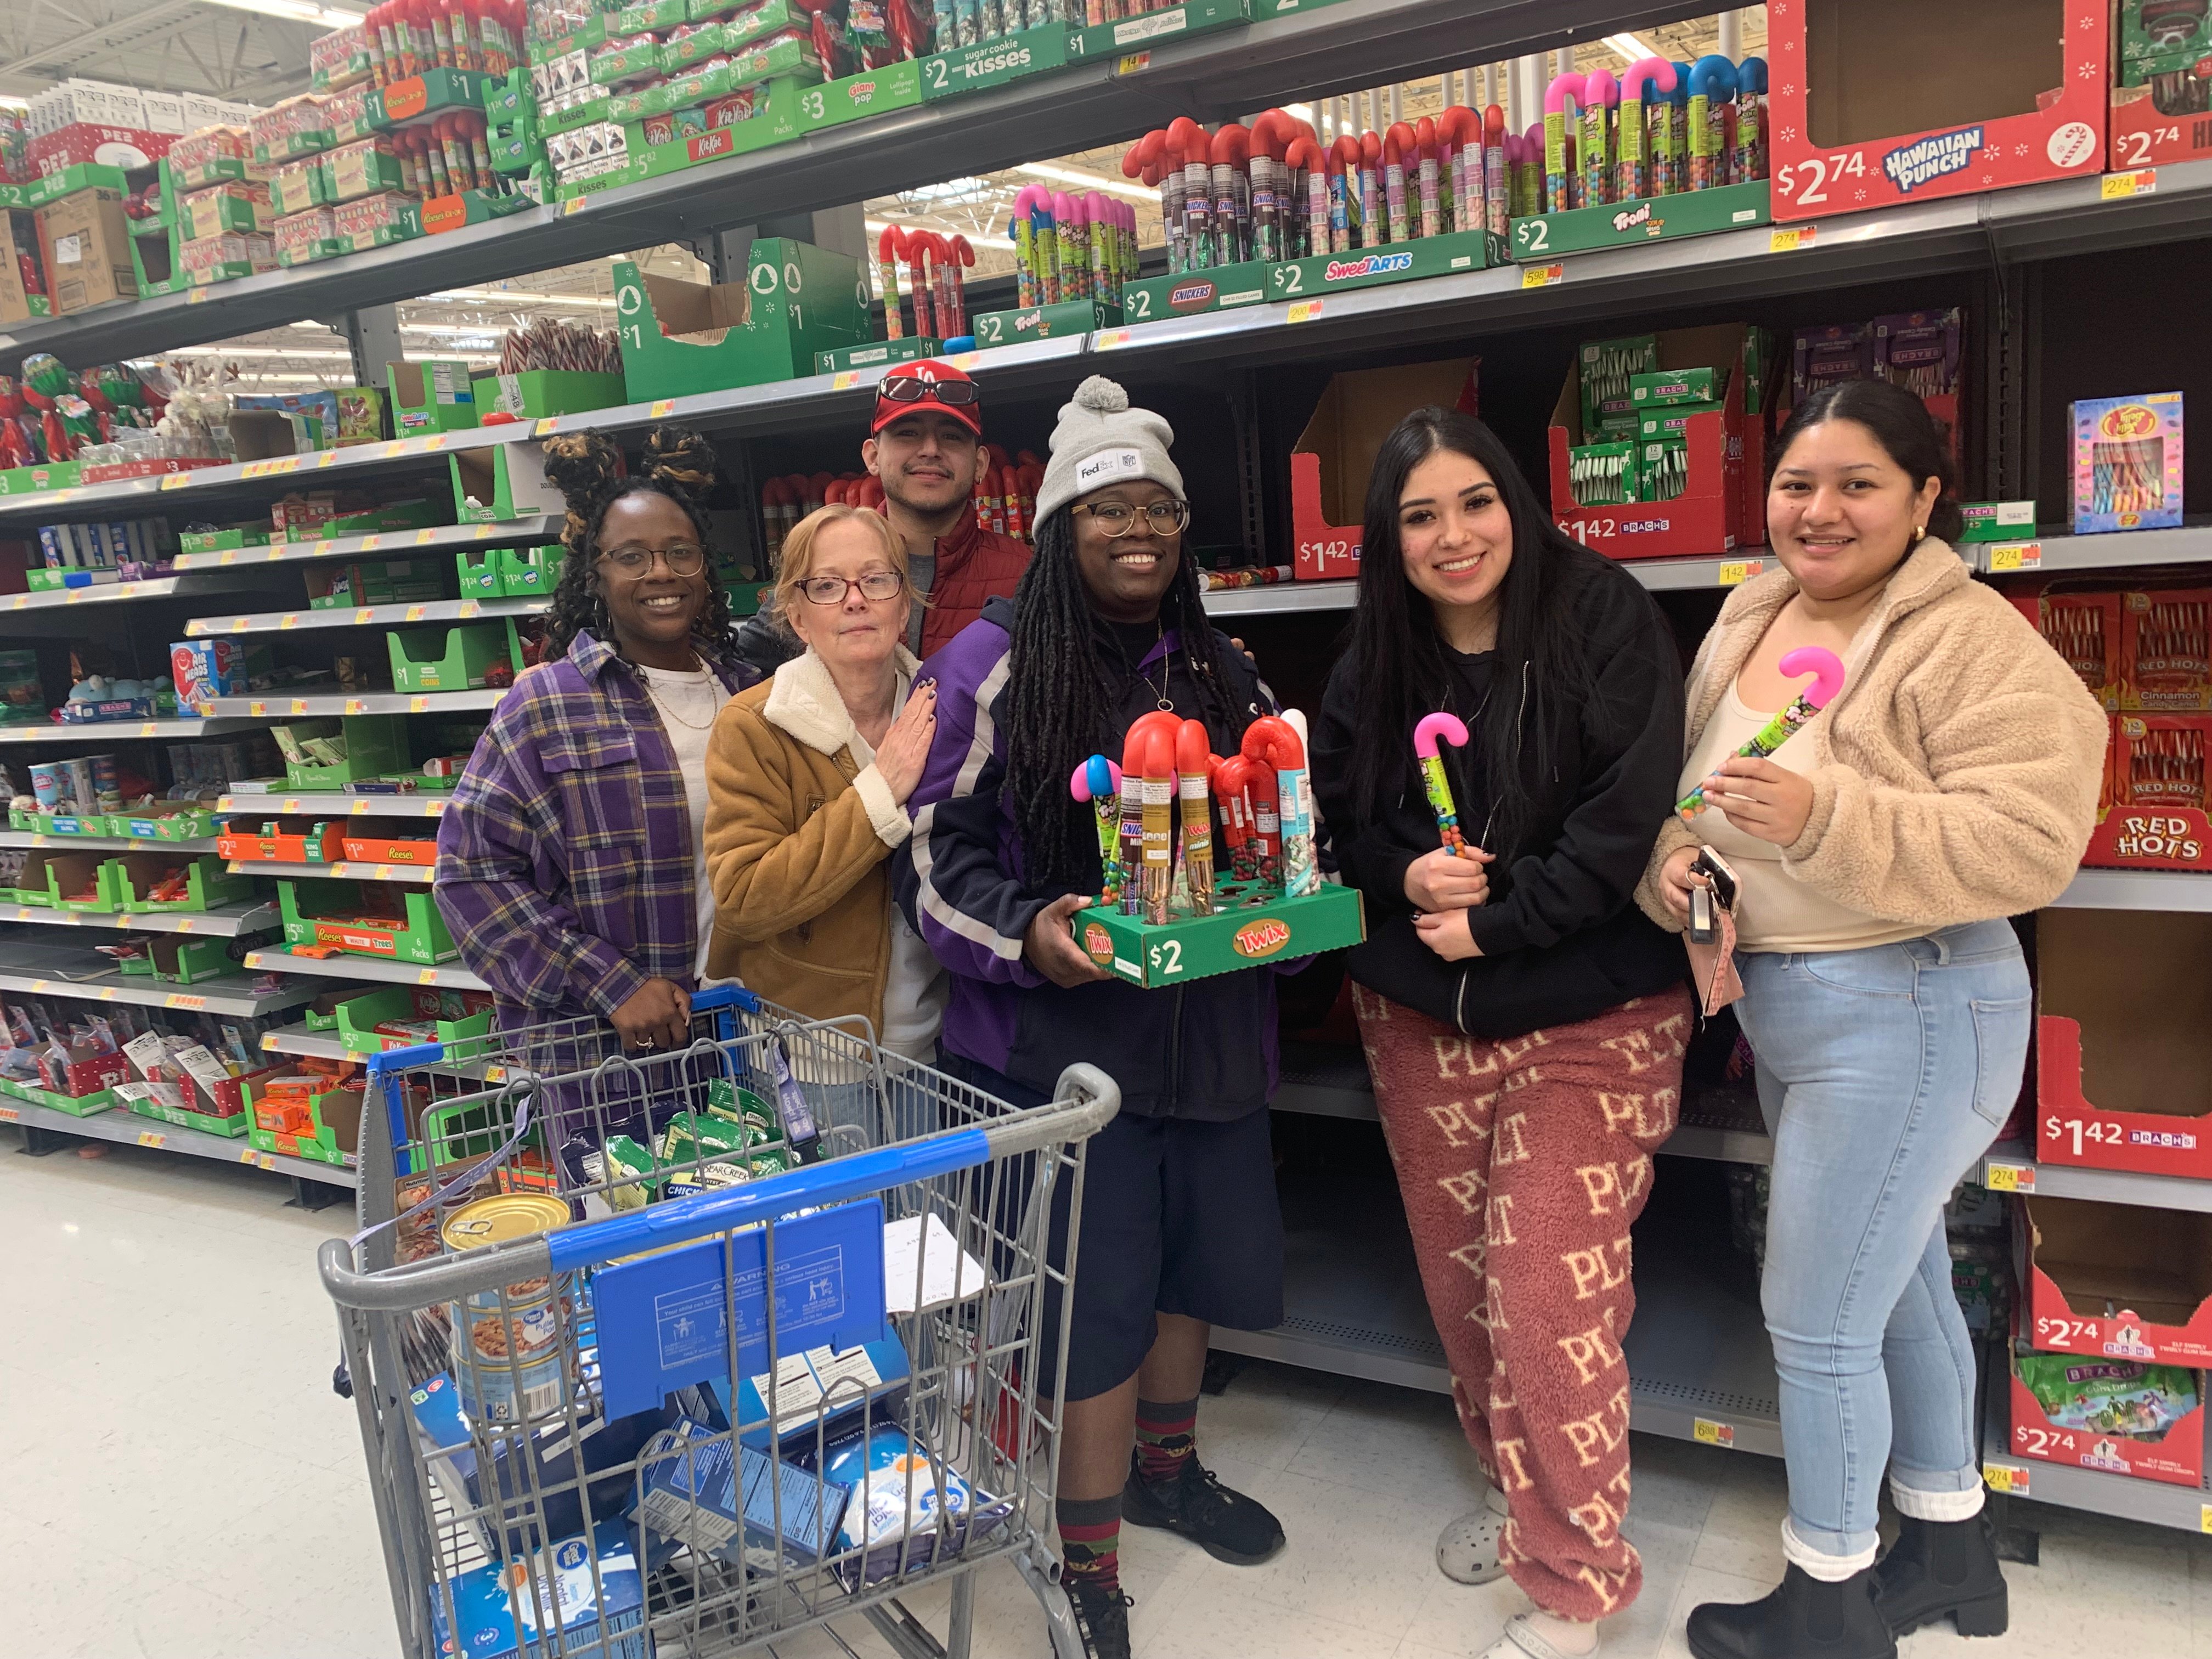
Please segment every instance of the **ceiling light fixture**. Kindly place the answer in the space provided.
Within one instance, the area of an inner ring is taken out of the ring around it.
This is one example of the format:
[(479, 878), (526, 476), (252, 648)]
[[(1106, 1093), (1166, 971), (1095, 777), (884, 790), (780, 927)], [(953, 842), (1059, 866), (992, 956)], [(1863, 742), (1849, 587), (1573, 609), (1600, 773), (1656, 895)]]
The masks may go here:
[(320, 3), (319, 0), (208, 0), (209, 3), (284, 21), (329, 28), (343, 27), (362, 22), (364, 13)]
[(1631, 64), (1661, 55), (1635, 34), (1625, 32), (1603, 37), (1603, 44)]
[(1098, 173), (1046, 162), (1018, 166), (1012, 171), (1075, 185), (1085, 190), (1097, 190), (1157, 204), (1159, 198), (1157, 190), (1124, 178), (1112, 178)]

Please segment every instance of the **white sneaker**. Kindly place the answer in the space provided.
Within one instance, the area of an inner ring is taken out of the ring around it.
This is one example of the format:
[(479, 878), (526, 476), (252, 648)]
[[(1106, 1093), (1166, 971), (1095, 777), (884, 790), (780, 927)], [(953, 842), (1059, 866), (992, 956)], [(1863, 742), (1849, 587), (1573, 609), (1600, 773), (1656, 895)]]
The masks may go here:
[(1588, 1659), (1600, 1650), (1594, 1646), (1586, 1655), (1570, 1656), (1564, 1653), (1535, 1631), (1529, 1613), (1519, 1613), (1509, 1620), (1498, 1640), (1483, 1651), (1478, 1659)]
[(1504, 1495), (1493, 1488), (1486, 1492), (1483, 1505), (1449, 1522), (1437, 1539), (1435, 1553), (1438, 1568), (1447, 1577), (1463, 1584), (1478, 1585), (1495, 1581), (1505, 1572), (1500, 1556), (1500, 1543), (1508, 1513)]

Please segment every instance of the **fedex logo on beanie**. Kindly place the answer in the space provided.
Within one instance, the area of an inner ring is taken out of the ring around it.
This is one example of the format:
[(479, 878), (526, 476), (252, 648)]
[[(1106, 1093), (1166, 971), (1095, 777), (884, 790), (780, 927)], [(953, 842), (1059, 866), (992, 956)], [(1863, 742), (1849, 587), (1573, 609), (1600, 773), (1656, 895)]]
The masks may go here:
[(1115, 482), (1141, 477), (1144, 471), (1143, 459), (1137, 450), (1125, 448), (1103, 451), (1079, 463), (1076, 471), (1077, 494), (1085, 494)]

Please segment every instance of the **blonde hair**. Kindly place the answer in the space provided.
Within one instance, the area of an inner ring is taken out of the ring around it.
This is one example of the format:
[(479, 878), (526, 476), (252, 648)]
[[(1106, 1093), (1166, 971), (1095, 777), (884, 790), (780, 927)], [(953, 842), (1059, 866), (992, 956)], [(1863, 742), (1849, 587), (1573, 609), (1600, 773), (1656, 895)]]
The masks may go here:
[[(775, 588), (775, 601), (779, 622), (787, 632), (797, 638), (790, 620), (802, 599), (799, 586), (812, 573), (815, 544), (827, 526), (842, 521), (858, 521), (874, 535), (887, 563), (904, 579), (908, 578), (908, 558), (904, 541), (883, 514), (872, 508), (836, 502), (813, 511), (790, 531), (783, 542)], [(909, 582), (905, 596), (911, 604), (926, 605), (927, 599), (914, 592)]]

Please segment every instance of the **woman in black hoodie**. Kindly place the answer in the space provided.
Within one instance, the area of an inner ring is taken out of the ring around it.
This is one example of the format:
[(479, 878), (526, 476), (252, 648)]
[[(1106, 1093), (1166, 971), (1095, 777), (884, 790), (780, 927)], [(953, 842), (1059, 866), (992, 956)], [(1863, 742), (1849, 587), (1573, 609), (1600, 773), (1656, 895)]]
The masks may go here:
[[(1598, 1620), (1626, 1608), (1641, 1588), (1641, 1563), (1619, 1529), (1628, 1506), (1629, 1378), (1620, 1347), (1632, 1310), (1629, 1230), (1650, 1188), (1651, 1153), (1673, 1129), (1691, 1009), (1680, 945), (1646, 920), (1632, 899), (1680, 769), (1680, 665), (1666, 619), (1630, 574), (1558, 532), (1495, 435), (1472, 416), (1431, 407), (1410, 414), (1381, 446), (1367, 492), (1358, 608), (1313, 731), (1313, 782), (1345, 878), (1367, 896), (1370, 938), (1351, 955), (1356, 1011), (1433, 1316), (1450, 1358), (1461, 1420), (1493, 1490), (1438, 1540), (1439, 1567), (1467, 1583), (1510, 1573), (1537, 1608), (1515, 1618), (1490, 1654), (1500, 1659), (1592, 1651)], [(1415, 759), (1413, 726), (1438, 710), (1464, 720), (1470, 741), (1443, 750), (1465, 847), (1445, 846)]]

